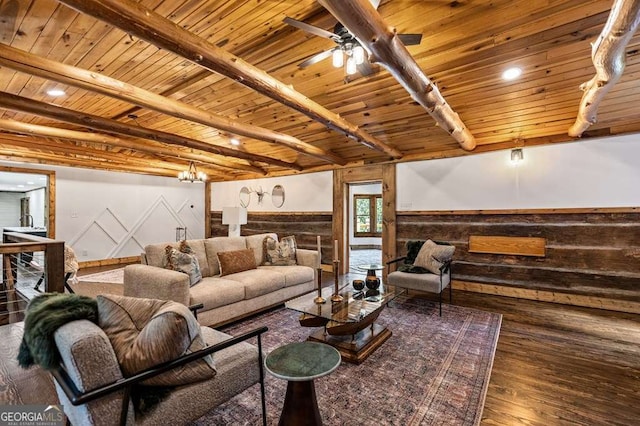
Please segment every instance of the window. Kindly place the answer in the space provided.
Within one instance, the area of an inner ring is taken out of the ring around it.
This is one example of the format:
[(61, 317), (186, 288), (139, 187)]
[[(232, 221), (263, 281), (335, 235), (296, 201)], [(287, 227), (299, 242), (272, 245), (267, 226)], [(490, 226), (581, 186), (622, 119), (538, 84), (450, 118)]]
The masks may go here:
[(354, 195), (354, 235), (357, 237), (379, 237), (382, 233), (382, 198), (381, 194), (364, 195), (363, 194)]

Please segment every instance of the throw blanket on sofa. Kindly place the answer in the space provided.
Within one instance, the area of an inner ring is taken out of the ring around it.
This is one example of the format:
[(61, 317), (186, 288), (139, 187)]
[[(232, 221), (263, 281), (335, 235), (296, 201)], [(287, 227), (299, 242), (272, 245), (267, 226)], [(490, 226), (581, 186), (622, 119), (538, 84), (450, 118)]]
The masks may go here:
[[(26, 312), (23, 338), (21, 342), (17, 359), (21, 367), (26, 368), (36, 364), (48, 370), (56, 368), (60, 362), (60, 356), (55, 343), (54, 334), (57, 329), (67, 323), (76, 320), (86, 319), (98, 324), (98, 308), (96, 300), (88, 297), (74, 294), (52, 293), (43, 293), (33, 298), (28, 304)], [(154, 386), (134, 385), (132, 389), (131, 398), (137, 413), (144, 414), (168, 396), (172, 388)]]
[(17, 358), (20, 366), (24, 368), (37, 364), (48, 370), (53, 369), (59, 365), (60, 356), (55, 344), (54, 333), (58, 328), (67, 323), (75, 320), (86, 319), (97, 324), (97, 300), (87, 297), (73, 294), (53, 293), (44, 293), (33, 298), (28, 304), (25, 318), (24, 333)]

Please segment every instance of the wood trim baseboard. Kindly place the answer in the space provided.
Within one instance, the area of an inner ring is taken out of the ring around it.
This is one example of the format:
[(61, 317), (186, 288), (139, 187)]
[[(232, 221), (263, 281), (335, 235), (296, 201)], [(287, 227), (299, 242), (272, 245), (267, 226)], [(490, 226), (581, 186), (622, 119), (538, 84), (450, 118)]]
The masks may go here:
[(533, 300), (585, 307), (601, 309), (636, 314), (640, 314), (640, 302), (636, 302), (623, 300), (556, 292), (512, 287), (500, 285), (453, 280), (453, 289), (478, 293)]
[(492, 210), (441, 210), (427, 211), (423, 210), (409, 211), (398, 211), (397, 216), (440, 215), (487, 215), (510, 214), (516, 215), (535, 214), (570, 214), (593, 213), (636, 213), (640, 212), (640, 207), (613, 207), (609, 208), (564, 208), (542, 209), (514, 209)]
[(84, 268), (104, 266), (139, 263), (141, 262), (140, 256), (129, 256), (131, 257), (113, 258), (97, 260), (83, 261), (77, 263), (80, 269)]

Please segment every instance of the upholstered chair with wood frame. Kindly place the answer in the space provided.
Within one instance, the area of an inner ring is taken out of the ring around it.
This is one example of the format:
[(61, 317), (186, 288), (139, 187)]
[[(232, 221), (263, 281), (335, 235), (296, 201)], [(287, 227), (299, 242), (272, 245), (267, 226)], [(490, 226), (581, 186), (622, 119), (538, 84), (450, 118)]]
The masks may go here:
[[(449, 287), (449, 303), (452, 303), (451, 269), (452, 257), (456, 247), (446, 242), (425, 240), (409, 240), (406, 244), (406, 255), (387, 262), (388, 273), (386, 283), (396, 287), (425, 292), (439, 294), (439, 315), (442, 316), (442, 294), (445, 288)], [(391, 271), (392, 265), (398, 265), (396, 271)]]
[[(179, 425), (188, 424), (256, 383), (260, 383), (263, 425), (266, 424), (266, 407), (264, 393), (263, 355), (260, 335), (268, 330), (265, 326), (241, 335), (233, 337), (207, 327), (201, 327), (201, 333), (207, 347), (125, 378), (109, 339), (99, 326), (89, 320), (77, 320), (64, 325), (56, 331), (54, 337), (62, 361), (59, 367), (52, 371), (58, 396), (66, 414), (73, 425), (158, 425), (162, 424)], [(132, 398), (136, 385), (169, 371), (199, 360), (212, 353), (217, 372), (213, 377), (190, 384), (170, 388), (149, 411), (142, 415), (133, 408)], [(245, 341), (257, 336), (257, 347)]]

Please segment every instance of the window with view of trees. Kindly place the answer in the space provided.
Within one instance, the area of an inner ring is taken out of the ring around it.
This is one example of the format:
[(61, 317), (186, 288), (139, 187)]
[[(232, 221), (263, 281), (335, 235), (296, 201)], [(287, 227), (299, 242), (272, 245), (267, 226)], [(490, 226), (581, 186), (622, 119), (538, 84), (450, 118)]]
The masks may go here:
[(381, 194), (362, 195), (354, 195), (354, 228), (356, 237), (379, 237), (382, 233), (382, 198)]

